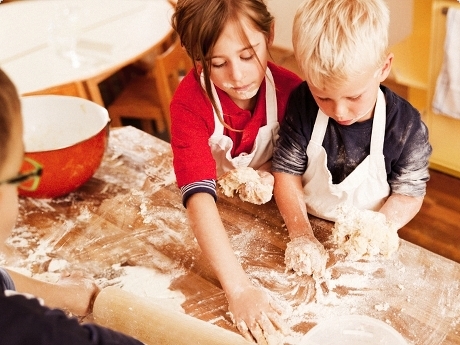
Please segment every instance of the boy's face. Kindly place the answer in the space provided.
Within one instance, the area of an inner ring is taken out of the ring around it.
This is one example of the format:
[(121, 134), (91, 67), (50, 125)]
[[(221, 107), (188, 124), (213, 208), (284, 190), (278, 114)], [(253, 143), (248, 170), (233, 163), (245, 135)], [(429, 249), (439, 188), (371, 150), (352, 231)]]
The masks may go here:
[(392, 55), (389, 55), (383, 67), (379, 69), (370, 68), (361, 75), (346, 82), (342, 85), (338, 86), (330, 87), (326, 84), (324, 88), (320, 89), (309, 83), (309, 87), (316, 102), (323, 113), (335, 120), (339, 124), (347, 126), (357, 122), (365, 121), (372, 118), (380, 83), (385, 80), (389, 73), (391, 65)]
[[(17, 185), (9, 184), (1, 184), (0, 189), (0, 251), (4, 251), (5, 247), (4, 242), (10, 236), (11, 232), (15, 225), (18, 211), (18, 198)], [(19, 120), (13, 131), (13, 136), (9, 151), (4, 165), (0, 167), (0, 181), (15, 177), (18, 173), (22, 165), (24, 153), (22, 137), (22, 123)]]
[(249, 45), (240, 38), (237, 24), (231, 22), (227, 24), (217, 41), (213, 49), (211, 61), (211, 73), (210, 77), (212, 81), (217, 87), (226, 92), (235, 103), (242, 109), (250, 109), (253, 104), (251, 101), (257, 93), (264, 78), (268, 59), (267, 40), (263, 33), (255, 29), (248, 23), (247, 18), (240, 21), (245, 34), (249, 41)]

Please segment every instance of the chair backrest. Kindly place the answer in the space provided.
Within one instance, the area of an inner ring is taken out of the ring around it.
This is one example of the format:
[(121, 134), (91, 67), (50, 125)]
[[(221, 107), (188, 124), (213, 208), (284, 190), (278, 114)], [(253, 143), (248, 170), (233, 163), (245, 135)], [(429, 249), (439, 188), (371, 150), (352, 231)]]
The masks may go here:
[(173, 95), (182, 77), (186, 74), (194, 67), (191, 59), (187, 54), (185, 50), (181, 45), (180, 39), (177, 37), (171, 46), (163, 53), (157, 56), (155, 63), (154, 72), (158, 94), (168, 128), (170, 131), (170, 103)]

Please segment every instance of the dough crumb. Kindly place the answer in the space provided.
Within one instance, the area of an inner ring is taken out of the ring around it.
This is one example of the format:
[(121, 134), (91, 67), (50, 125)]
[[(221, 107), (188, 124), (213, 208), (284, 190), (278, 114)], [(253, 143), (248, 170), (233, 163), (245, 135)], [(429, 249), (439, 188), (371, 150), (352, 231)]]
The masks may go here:
[(387, 311), (389, 308), (389, 304), (385, 302), (386, 303), (380, 304), (378, 304), (374, 306), (375, 309), (379, 311)]
[(259, 205), (267, 202), (271, 200), (273, 193), (273, 184), (265, 183), (263, 179), (256, 170), (250, 167), (239, 167), (241, 168), (234, 169), (222, 175), (217, 181), (223, 193), (228, 197), (233, 197), (236, 192), (239, 195), (240, 199), (244, 201)]
[(376, 256), (380, 254), (386, 257), (391, 257), (392, 254), (396, 252), (399, 247), (399, 238), (397, 233), (397, 229), (387, 222), (385, 215), (381, 213), (368, 210), (361, 210), (348, 206), (339, 209), (337, 221), (332, 230), (333, 239), (338, 245), (337, 253), (346, 254), (348, 259), (357, 260), (367, 257), (368, 258)]

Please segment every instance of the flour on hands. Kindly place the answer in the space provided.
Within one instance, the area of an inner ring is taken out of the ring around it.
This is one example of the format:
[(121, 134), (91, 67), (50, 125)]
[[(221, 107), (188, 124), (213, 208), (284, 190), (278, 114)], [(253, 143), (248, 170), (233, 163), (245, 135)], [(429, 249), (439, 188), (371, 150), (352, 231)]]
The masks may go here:
[(312, 275), (315, 280), (325, 277), (326, 264), (328, 259), (328, 254), (321, 243), (317, 241), (313, 241), (306, 237), (301, 236), (295, 238), (288, 243), (285, 253), (285, 258), (286, 270), (294, 270), (299, 275), (305, 274), (308, 275)]
[(356, 260), (373, 257), (379, 254), (389, 258), (399, 247), (399, 239), (396, 228), (387, 221), (385, 215), (379, 212), (367, 210), (360, 210), (350, 206), (340, 208), (338, 212), (339, 216), (332, 230), (333, 239), (338, 245), (337, 253), (346, 254), (348, 259)]

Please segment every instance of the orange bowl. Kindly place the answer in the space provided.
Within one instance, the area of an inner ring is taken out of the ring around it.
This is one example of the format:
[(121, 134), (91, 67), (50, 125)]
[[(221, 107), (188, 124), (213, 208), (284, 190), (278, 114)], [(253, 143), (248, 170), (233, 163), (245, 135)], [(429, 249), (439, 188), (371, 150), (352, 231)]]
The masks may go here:
[[(109, 115), (105, 108), (95, 103), (82, 98), (68, 96), (48, 95), (38, 95), (36, 96), (25, 96), (21, 98), (24, 132), (25, 158), (41, 165), (43, 170), (37, 189), (32, 191), (19, 188), (19, 195), (40, 198), (52, 198), (66, 195), (75, 190), (92, 177), (100, 165), (107, 146), (109, 131)], [(23, 166), (23, 173), (25, 168), (26, 162)]]

